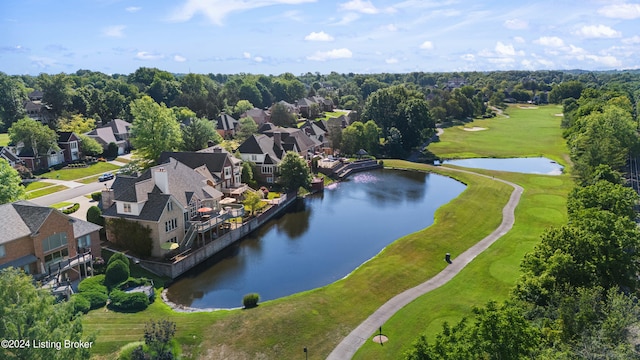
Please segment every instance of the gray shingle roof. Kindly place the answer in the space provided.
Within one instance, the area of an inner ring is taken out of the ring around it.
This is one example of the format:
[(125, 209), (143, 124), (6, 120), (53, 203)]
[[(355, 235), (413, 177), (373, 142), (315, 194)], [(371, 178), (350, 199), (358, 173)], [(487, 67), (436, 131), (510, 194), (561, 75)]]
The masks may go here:
[(223, 171), (225, 162), (230, 155), (227, 153), (217, 152), (162, 152), (159, 163), (165, 163), (171, 158), (173, 158), (188, 166), (193, 169), (200, 167), (205, 165), (211, 173), (219, 173)]
[(238, 124), (238, 120), (237, 120), (231, 116), (225, 113), (223, 113), (218, 117), (217, 122), (217, 129), (222, 130), (235, 130), (235, 129)]
[(77, 238), (100, 230), (102, 227), (87, 221), (85, 221), (78, 219), (73, 219), (73, 225), (74, 237)]

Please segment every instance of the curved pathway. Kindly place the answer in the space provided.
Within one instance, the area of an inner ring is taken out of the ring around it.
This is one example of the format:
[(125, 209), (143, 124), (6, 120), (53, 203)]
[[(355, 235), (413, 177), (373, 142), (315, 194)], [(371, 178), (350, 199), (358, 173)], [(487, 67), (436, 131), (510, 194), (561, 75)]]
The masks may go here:
[[(492, 178), (509, 185), (514, 188), (509, 200), (502, 210), (503, 219), (501, 223), (492, 233), (458, 256), (454, 258), (452, 263), (434, 277), (419, 285), (397, 295), (385, 303), (349, 334), (341, 342), (328, 356), (327, 360), (340, 360), (351, 359), (356, 352), (376, 331), (383, 324), (398, 311), (417, 298), (443, 285), (456, 275), (478, 255), (485, 250), (498, 239), (511, 230), (515, 220), (515, 209), (518, 204), (523, 191), (522, 187), (514, 183), (500, 179)], [(446, 167), (451, 170), (473, 174), (480, 176), (489, 177), (475, 172)]]

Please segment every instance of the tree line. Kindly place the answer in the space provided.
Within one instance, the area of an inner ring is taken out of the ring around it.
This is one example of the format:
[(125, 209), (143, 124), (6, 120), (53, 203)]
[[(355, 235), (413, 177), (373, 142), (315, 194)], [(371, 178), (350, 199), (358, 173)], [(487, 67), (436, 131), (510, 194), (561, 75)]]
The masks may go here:
[(636, 154), (639, 143), (634, 103), (637, 92), (623, 91), (619, 84), (597, 88), (574, 82), (556, 88), (556, 101), (564, 102), (564, 125), (577, 184), (569, 194), (567, 203), (568, 223), (545, 231), (539, 244), (521, 262), (522, 273), (507, 301), (501, 304), (492, 301), (473, 310), (474, 320), (465, 319), (454, 325), (444, 324), (442, 331), (432, 341), (421, 335), (405, 356), (407, 360), (428, 359), (514, 359), (533, 358), (556, 359), (640, 359), (637, 333), (640, 311), (638, 303), (640, 240), (635, 207), (639, 199), (638, 194), (628, 186), (622, 174), (628, 157)]

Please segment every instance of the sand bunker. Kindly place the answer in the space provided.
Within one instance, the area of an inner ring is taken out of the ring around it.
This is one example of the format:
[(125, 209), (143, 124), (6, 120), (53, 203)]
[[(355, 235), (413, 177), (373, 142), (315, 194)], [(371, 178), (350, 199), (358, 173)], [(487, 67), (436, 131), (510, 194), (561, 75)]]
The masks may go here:
[(556, 113), (558, 114), (553, 114), (558, 117), (562, 117), (565, 116), (561, 113)]
[(473, 127), (471, 128), (463, 128), (464, 131), (478, 131), (487, 130), (487, 128), (481, 127)]

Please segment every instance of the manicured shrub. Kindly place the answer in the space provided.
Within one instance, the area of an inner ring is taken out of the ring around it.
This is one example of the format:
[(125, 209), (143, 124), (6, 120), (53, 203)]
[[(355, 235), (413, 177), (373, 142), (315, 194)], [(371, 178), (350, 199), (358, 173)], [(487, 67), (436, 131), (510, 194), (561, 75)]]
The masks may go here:
[(108, 261), (107, 266), (111, 264), (113, 261), (120, 260), (124, 263), (125, 263), (128, 268), (131, 265), (127, 256), (120, 252), (117, 252), (112, 255), (111, 256)]
[(108, 298), (107, 294), (101, 292), (93, 291), (86, 291), (88, 292), (83, 292), (78, 295), (80, 295), (88, 300), (90, 304), (90, 309), (95, 309), (100, 308), (105, 306)]
[(135, 349), (144, 345), (144, 341), (135, 341), (137, 342), (132, 342), (125, 345), (121, 347), (118, 353), (118, 360), (130, 360), (132, 359), (132, 355)]
[(76, 315), (79, 312), (85, 314), (90, 310), (91, 306), (90, 301), (85, 297), (81, 294), (76, 294), (72, 295), (70, 303), (71, 303), (73, 307), (73, 311)]
[(90, 277), (83, 280), (78, 284), (78, 291), (81, 293), (93, 291), (103, 293), (106, 295), (108, 292), (107, 288), (104, 284), (105, 280), (105, 275), (95, 275), (97, 276)]
[(127, 312), (141, 311), (147, 308), (149, 304), (149, 299), (146, 294), (141, 292), (127, 293), (118, 289), (114, 289), (110, 294), (110, 307), (115, 310)]
[(91, 197), (93, 201), (99, 202), (101, 200), (101, 196), (102, 196), (101, 192), (93, 192), (95, 193), (91, 193)]
[(105, 281), (106, 285), (111, 286), (116, 285), (128, 279), (130, 274), (129, 268), (127, 264), (126, 264), (121, 260), (117, 259), (109, 264), (107, 267)]
[(259, 294), (255, 293), (251, 293), (246, 295), (243, 297), (243, 304), (245, 309), (256, 307), (258, 303), (259, 299)]
[(74, 203), (71, 207), (64, 209), (61, 211), (65, 214), (69, 214), (73, 213), (79, 209), (80, 205), (79, 203)]
[(87, 211), (86, 217), (87, 221), (95, 224), (100, 226), (104, 226), (104, 218), (102, 217), (102, 213), (99, 207), (95, 206), (91, 206)]

